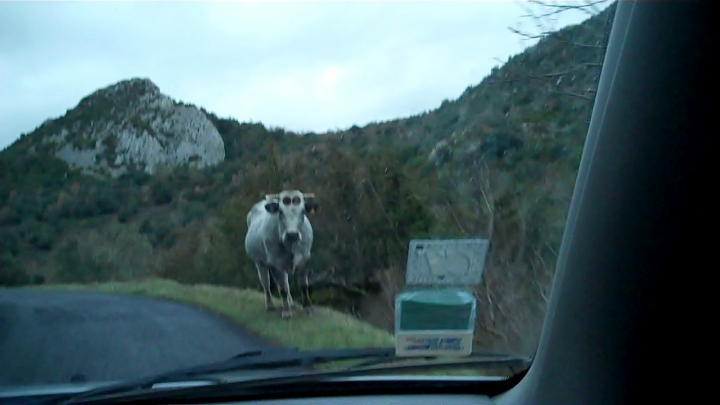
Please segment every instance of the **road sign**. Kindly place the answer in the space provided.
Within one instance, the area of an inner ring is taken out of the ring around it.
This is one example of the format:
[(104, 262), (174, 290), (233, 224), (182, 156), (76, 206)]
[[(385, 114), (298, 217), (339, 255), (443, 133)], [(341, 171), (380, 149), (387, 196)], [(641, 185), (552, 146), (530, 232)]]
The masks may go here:
[(447, 285), (461, 286), (476, 285), (480, 283), (484, 267), (485, 259), (489, 246), (489, 239), (456, 239), (454, 240), (411, 240), (409, 248), (406, 276), (406, 285)]

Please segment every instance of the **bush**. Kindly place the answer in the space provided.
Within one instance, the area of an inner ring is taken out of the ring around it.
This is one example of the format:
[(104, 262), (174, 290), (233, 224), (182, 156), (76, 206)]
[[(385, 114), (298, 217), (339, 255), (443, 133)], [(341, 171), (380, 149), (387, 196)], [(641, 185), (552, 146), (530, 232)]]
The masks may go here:
[(18, 217), (23, 218), (37, 218), (42, 216), (42, 207), (39, 202), (36, 198), (32, 198), (26, 195), (21, 195), (13, 201), (13, 208)]
[(58, 257), (58, 262), (60, 265), (60, 270), (57, 277), (60, 282), (96, 282), (107, 281), (110, 273), (107, 268), (99, 263), (90, 256), (81, 251), (77, 241), (72, 241), (64, 245), (60, 251)]
[(182, 222), (183, 226), (184, 226), (204, 216), (206, 209), (205, 205), (199, 202), (192, 201), (183, 207), (183, 217)]
[(194, 285), (199, 283), (240, 287), (258, 287), (256, 272), (251, 263), (243, 258), (224, 233), (214, 229), (204, 229), (196, 226), (179, 241), (177, 245), (164, 255), (159, 276)]
[(118, 213), (118, 221), (122, 223), (126, 223), (131, 217), (137, 213), (139, 209), (138, 204), (135, 200), (127, 203), (123, 205), (120, 209)]
[(132, 186), (137, 187), (141, 187), (151, 181), (151, 176), (143, 171), (138, 169), (137, 168), (134, 163), (130, 162), (128, 165), (128, 171), (120, 176), (119, 181), (123, 184)]
[(172, 199), (173, 195), (171, 186), (167, 182), (162, 179), (156, 179), (151, 185), (151, 194), (153, 202), (157, 205), (168, 204)]
[(173, 247), (178, 238), (178, 232), (174, 232), (168, 231), (158, 242), (163, 248), (168, 249)]
[(141, 224), (139, 231), (140, 233), (148, 236), (152, 234), (153, 232), (153, 227), (151, 222), (147, 219), (145, 219)]
[(40, 250), (49, 250), (53, 247), (57, 233), (55, 229), (52, 225), (45, 223), (35, 223), (28, 229), (28, 242)]
[(108, 186), (101, 189), (98, 196), (96, 201), (97, 207), (97, 211), (101, 214), (109, 214), (117, 212), (120, 207), (120, 196), (116, 189)]
[(12, 256), (17, 256), (19, 247), (19, 242), (18, 237), (14, 234), (3, 230), (0, 234), (0, 254), (6, 253)]
[(76, 217), (81, 218), (88, 218), (96, 216), (98, 213), (98, 207), (95, 200), (92, 198), (86, 198), (78, 201), (74, 206), (74, 213)]
[(172, 232), (172, 225), (168, 220), (163, 218), (164, 219), (156, 219), (151, 221), (147, 219), (143, 221), (138, 232), (145, 235), (154, 247), (162, 246), (168, 248), (174, 244), (177, 237), (176, 233)]
[(18, 260), (13, 257), (10, 254), (6, 253), (4, 254), (0, 254), (0, 285), (7, 286), (14, 286), (25, 285), (30, 282), (30, 278), (24, 270)]
[(5, 225), (15, 225), (21, 222), (21, 218), (17, 211), (10, 207), (5, 207), (0, 210), (0, 226)]

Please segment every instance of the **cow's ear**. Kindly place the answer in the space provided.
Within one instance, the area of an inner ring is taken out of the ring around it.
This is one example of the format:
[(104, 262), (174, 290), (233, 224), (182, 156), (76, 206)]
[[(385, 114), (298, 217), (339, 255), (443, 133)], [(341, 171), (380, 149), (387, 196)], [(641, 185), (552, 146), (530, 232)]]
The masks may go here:
[(313, 193), (304, 193), (304, 211), (309, 214), (314, 214), (315, 212), (318, 208), (318, 204), (315, 198), (315, 194)]
[(317, 209), (319, 208), (319, 204), (313, 200), (307, 201), (306, 199), (305, 206), (305, 212), (309, 214), (314, 214)]
[(266, 211), (272, 214), (274, 214), (278, 212), (279, 210), (279, 204), (280, 203), (272, 201), (274, 202), (269, 202), (265, 204), (265, 207)]

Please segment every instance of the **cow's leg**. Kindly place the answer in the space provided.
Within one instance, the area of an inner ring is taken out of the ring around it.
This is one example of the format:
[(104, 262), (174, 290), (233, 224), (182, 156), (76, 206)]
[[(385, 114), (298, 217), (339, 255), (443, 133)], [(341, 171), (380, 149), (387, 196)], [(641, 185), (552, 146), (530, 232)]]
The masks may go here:
[(309, 271), (305, 268), (300, 268), (297, 273), (298, 277), (298, 284), (301, 291), (302, 303), (303, 307), (307, 313), (313, 313), (313, 306), (312, 302), (310, 298), (309, 287)]
[(290, 318), (292, 315), (292, 311), (293, 299), (290, 291), (289, 278), (287, 272), (283, 272), (283, 283), (282, 287), (283, 291), (283, 312), (282, 314), (283, 318)]
[(259, 278), (264, 291), (265, 301), (266, 310), (271, 311), (276, 310), (272, 301), (271, 292), (270, 273), (270, 269), (266, 266), (260, 264), (256, 264), (257, 269)]
[(283, 302), (283, 306), (282, 315), (283, 318), (290, 318), (292, 315), (292, 304), (293, 300), (290, 291), (288, 273), (277, 269), (273, 268), (273, 275), (276, 281), (278, 282)]

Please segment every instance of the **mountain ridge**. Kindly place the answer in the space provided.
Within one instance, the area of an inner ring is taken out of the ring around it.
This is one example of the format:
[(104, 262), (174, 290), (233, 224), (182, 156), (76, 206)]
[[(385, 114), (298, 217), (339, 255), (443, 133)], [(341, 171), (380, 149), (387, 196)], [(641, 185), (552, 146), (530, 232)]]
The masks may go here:
[(52, 146), (56, 157), (64, 161), (73, 169), (80, 169), (87, 174), (103, 173), (116, 178), (127, 171), (129, 165), (136, 165), (140, 169), (152, 175), (161, 164), (171, 167), (187, 164), (203, 167), (215, 165), (224, 159), (224, 147), (218, 131), (201, 111), (195, 107), (178, 103), (160, 92), (159, 88), (147, 78), (133, 78), (123, 80), (100, 89), (83, 98), (76, 106), (60, 117), (47, 121), (29, 135)]

